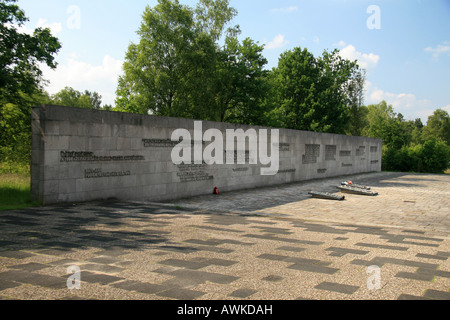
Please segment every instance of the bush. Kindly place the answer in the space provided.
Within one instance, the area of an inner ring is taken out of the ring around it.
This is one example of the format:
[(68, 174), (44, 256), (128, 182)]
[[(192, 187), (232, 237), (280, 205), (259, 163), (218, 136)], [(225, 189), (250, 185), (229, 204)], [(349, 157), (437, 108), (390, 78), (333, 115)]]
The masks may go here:
[(442, 173), (449, 168), (450, 160), (450, 148), (443, 141), (439, 141), (435, 139), (432, 139), (427, 141), (422, 145), (415, 146), (415, 151), (419, 158), (420, 162), (417, 166), (418, 172)]
[(450, 149), (444, 142), (434, 139), (430, 139), (423, 143), (415, 146), (407, 147), (403, 147), (397, 150), (392, 148), (383, 148), (383, 170), (388, 171), (414, 172), (427, 173), (444, 173), (450, 166)]

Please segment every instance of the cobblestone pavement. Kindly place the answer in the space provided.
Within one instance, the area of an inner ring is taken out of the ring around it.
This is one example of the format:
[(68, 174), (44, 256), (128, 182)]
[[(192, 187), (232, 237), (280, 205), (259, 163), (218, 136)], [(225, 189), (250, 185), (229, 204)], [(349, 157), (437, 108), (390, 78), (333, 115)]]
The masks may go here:
[[(101, 202), (0, 212), (0, 299), (149, 299), (218, 300), (249, 299), (253, 300), (334, 299), (450, 299), (450, 176), (388, 173), (374, 173), (344, 178), (369, 186), (380, 194), (374, 197), (346, 194), (345, 202), (311, 198), (307, 191), (337, 192), (341, 178), (330, 179), (185, 199), (165, 204), (131, 202), (127, 203)], [(68, 285), (80, 275), (79, 289), (69, 290)]]

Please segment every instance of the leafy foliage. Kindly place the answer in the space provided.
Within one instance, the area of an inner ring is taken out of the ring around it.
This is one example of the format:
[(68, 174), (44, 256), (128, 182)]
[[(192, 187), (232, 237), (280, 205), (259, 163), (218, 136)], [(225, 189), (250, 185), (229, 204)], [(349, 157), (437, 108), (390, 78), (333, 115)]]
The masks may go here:
[(54, 95), (50, 96), (50, 103), (58, 105), (75, 107), (91, 109), (96, 109), (98, 110), (102, 108), (102, 97), (96, 92), (91, 92), (87, 90), (83, 92), (78, 91), (70, 87), (65, 87), (64, 89)]
[(338, 50), (325, 51), (318, 58), (306, 49), (298, 47), (281, 54), (278, 65), (271, 70), (265, 69), (267, 61), (263, 54), (264, 46), (248, 38), (242, 38), (239, 26), (229, 26), (237, 11), (231, 7), (228, 0), (199, 0), (195, 8), (180, 4), (178, 0), (159, 0), (155, 7), (146, 6), (138, 32), (139, 42), (130, 44), (126, 53), (123, 75), (118, 79), (116, 106), (102, 106), (102, 97), (96, 92), (80, 91), (67, 87), (51, 97), (42, 88), (45, 83), (39, 65), (43, 63), (52, 68), (56, 68), (55, 56), (61, 45), (48, 29), (37, 28), (32, 35), (20, 33), (17, 28), (28, 20), (14, 0), (0, 0), (0, 172), (28, 171), (31, 149), (31, 106), (47, 103), (77, 107), (159, 115), (284, 128), (375, 137), (383, 140), (383, 170), (443, 173), (450, 165), (450, 120), (447, 111), (437, 109), (424, 126), (420, 119), (407, 121), (384, 101), (370, 106), (364, 106), (365, 71), (359, 68), (358, 62), (343, 59)]
[(351, 62), (340, 57), (338, 49), (331, 52), (325, 51), (321, 57), (316, 57), (306, 49), (298, 47), (282, 54), (277, 68), (272, 71), (272, 83), (275, 95), (272, 102), (275, 113), (281, 126), (287, 128), (322, 132), (345, 133), (350, 121), (350, 114), (347, 102), (350, 100), (348, 86), (359, 69), (356, 62)]
[(41, 89), (42, 79), (42, 73), (39, 67), (39, 63), (44, 63), (51, 68), (56, 68), (55, 55), (61, 47), (59, 40), (51, 35), (50, 29), (46, 28), (39, 28), (35, 29), (33, 35), (18, 32), (17, 26), (23, 25), (28, 19), (25, 14), (15, 3), (18, 0), (0, 0), (0, 93), (0, 103), (19, 103), (21, 97), (20, 93), (32, 94)]

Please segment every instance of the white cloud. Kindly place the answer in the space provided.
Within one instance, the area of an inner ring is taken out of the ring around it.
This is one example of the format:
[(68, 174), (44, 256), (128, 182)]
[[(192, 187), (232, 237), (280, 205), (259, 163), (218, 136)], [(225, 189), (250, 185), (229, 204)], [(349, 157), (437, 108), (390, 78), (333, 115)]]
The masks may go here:
[(342, 40), (341, 40), (337, 43), (332, 44), (335, 46), (342, 47), (343, 47), (347, 44)]
[(425, 124), (429, 116), (435, 111), (435, 107), (430, 100), (424, 99), (418, 99), (413, 93), (394, 93), (385, 91), (373, 85), (370, 81), (366, 81), (366, 92), (365, 103), (366, 105), (377, 104), (384, 100), (388, 105), (392, 105), (396, 113), (402, 113), (405, 118), (409, 120), (413, 120), (420, 117)]
[(431, 52), (434, 59), (438, 59), (439, 56), (444, 53), (448, 52), (450, 57), (450, 41), (444, 41), (443, 44), (439, 44), (436, 48), (430, 47), (425, 48), (424, 51), (427, 52)]
[(290, 43), (288, 42), (290, 41), (285, 40), (285, 36), (281, 34), (276, 35), (273, 40), (268, 43), (267, 44), (265, 47), (267, 49), (274, 49), (283, 47)]
[(319, 37), (317, 36), (315, 36), (313, 40), (314, 43), (319, 43), (320, 41)]
[(344, 47), (340, 51), (340, 56), (351, 61), (357, 60), (360, 67), (367, 70), (368, 72), (373, 71), (376, 67), (380, 59), (380, 56), (373, 53), (364, 53), (357, 51), (355, 47), (351, 44), (347, 45), (342, 40), (337, 44), (341, 47)]
[(296, 11), (298, 11), (298, 7), (296, 6), (289, 6), (291, 7), (275, 8), (270, 11), (274, 12), (283, 13), (288, 13)]
[(442, 108), (444, 110), (448, 112), (449, 114), (450, 112), (450, 104)]
[(19, 33), (24, 33), (30, 35), (34, 33), (35, 28), (49, 28), (50, 29), (53, 36), (54, 36), (61, 32), (63, 28), (62, 27), (62, 23), (58, 22), (50, 23), (48, 23), (46, 19), (40, 18), (37, 24), (34, 28), (30, 28), (24, 24), (24, 25), (19, 26), (14, 24), (6, 24), (7, 27), (14, 26), (12, 27), (16, 28)]
[(58, 34), (62, 31), (62, 23), (58, 22), (50, 23), (48, 23), (46, 19), (40, 18), (38, 21), (36, 28), (48, 28), (50, 29), (53, 36), (57, 35)]
[(54, 94), (68, 86), (80, 91), (88, 90), (98, 92), (103, 98), (102, 100), (103, 104), (114, 104), (115, 94), (118, 78), (122, 71), (123, 62), (105, 54), (100, 65), (94, 65), (78, 60), (76, 54), (72, 53), (65, 64), (58, 64), (57, 70), (52, 70), (46, 66), (42, 66), (44, 78), (51, 82), (46, 89), (50, 94)]

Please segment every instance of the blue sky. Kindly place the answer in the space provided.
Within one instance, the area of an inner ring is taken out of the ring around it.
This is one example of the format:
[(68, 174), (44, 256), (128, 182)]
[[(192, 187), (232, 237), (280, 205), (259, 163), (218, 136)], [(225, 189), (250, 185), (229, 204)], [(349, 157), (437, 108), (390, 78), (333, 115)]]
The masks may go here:
[[(231, 23), (240, 25), (243, 37), (249, 37), (265, 46), (264, 55), (269, 61), (267, 68), (275, 67), (281, 53), (299, 46), (307, 49), (317, 56), (325, 50), (340, 49), (343, 57), (358, 61), (368, 72), (367, 76), (365, 104), (378, 103), (385, 100), (408, 119), (422, 118), (425, 123), (429, 115), (439, 107), (450, 112), (450, 0), (392, 0), (388, 1), (338, 0), (231, 0), (231, 5), (238, 10), (238, 15)], [(46, 89), (51, 93), (55, 93), (68, 85), (78, 90), (98, 91), (103, 97), (103, 102), (113, 104), (117, 82), (129, 43), (139, 41), (136, 32), (141, 22), (142, 13), (147, 5), (154, 6), (157, 0), (19, 0), (18, 4), (30, 19), (23, 29), (28, 32), (38, 26), (50, 27), (63, 45), (57, 57), (59, 65), (55, 72), (44, 68), (44, 76), (52, 82)], [(194, 7), (198, 0), (179, 0), (184, 4)]]

